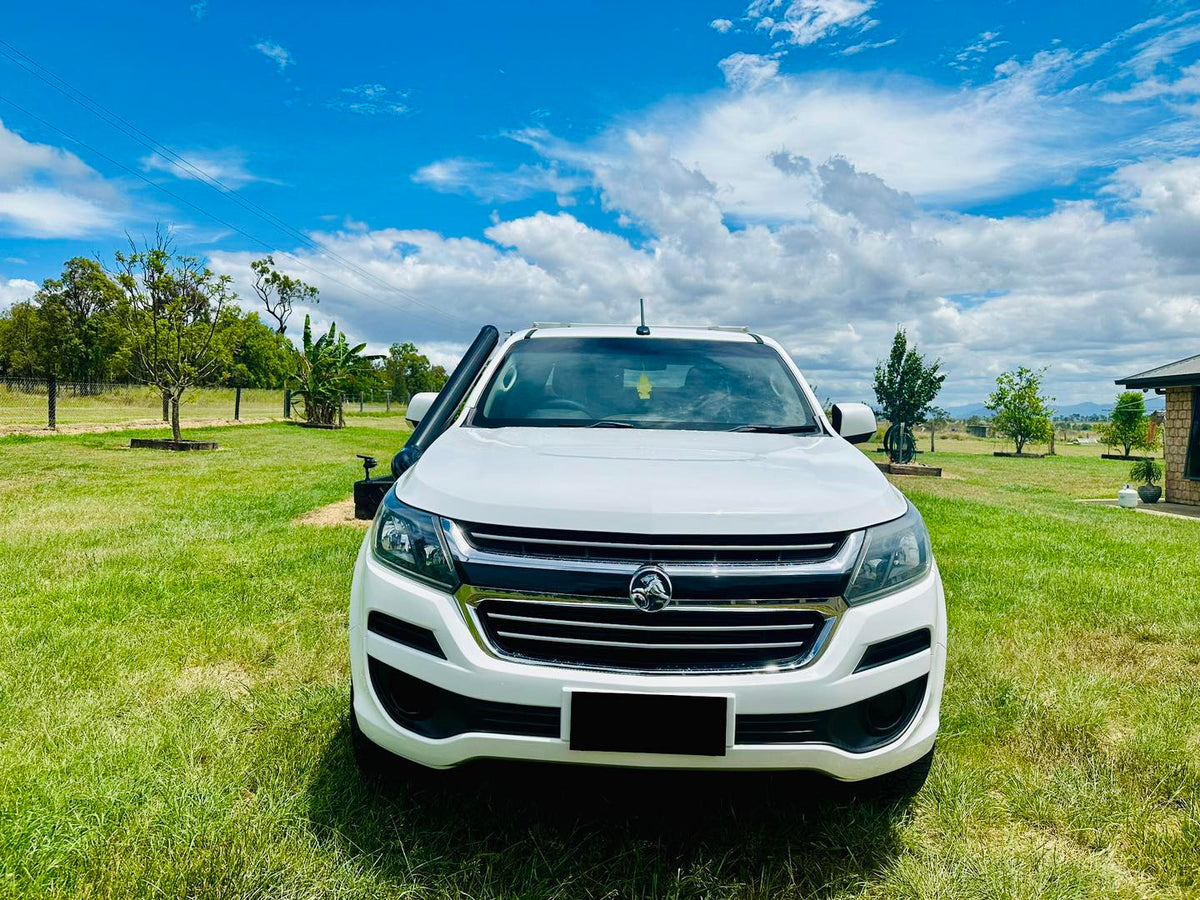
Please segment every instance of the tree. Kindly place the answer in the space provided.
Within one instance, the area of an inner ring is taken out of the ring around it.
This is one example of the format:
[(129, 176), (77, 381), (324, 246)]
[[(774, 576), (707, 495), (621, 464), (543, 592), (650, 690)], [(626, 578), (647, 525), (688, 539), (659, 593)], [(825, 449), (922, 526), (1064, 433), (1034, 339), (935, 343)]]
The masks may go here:
[(903, 423), (909, 427), (921, 424), (926, 420), (931, 404), (941, 389), (946, 376), (939, 372), (940, 360), (927, 366), (924, 359), (915, 346), (909, 347), (905, 331), (902, 327), (897, 329), (888, 359), (877, 364), (875, 371), (874, 389), (882, 417), (894, 424)]
[(393, 395), (398, 400), (405, 402), (417, 393), (440, 390), (447, 378), (444, 368), (432, 365), (427, 357), (419, 352), (418, 348), (410, 342), (392, 344), (386, 360), (385, 367)]
[(1123, 448), (1123, 453), (1127, 458), (1133, 449), (1150, 450), (1156, 449), (1158, 442), (1157, 434), (1152, 440), (1150, 434), (1150, 420), (1145, 411), (1144, 395), (1138, 391), (1127, 391), (1120, 394), (1107, 422), (1098, 427), (1101, 438), (1109, 448), (1119, 445)]
[(935, 453), (935, 436), (937, 430), (944, 427), (951, 419), (950, 414), (943, 408), (936, 406), (932, 406), (927, 410), (927, 415), (930, 432), (930, 453)]
[(986, 405), (993, 414), (993, 426), (996, 432), (1013, 440), (1018, 454), (1022, 453), (1026, 443), (1031, 441), (1037, 443), (1048, 441), (1053, 433), (1049, 405), (1055, 398), (1042, 396), (1040, 392), (1045, 369), (1035, 371), (1023, 365), (1015, 370), (1002, 373), (997, 379), (997, 387), (990, 395)]
[(311, 303), (315, 304), (319, 303), (319, 292), (317, 288), (276, 270), (273, 256), (268, 255), (251, 263), (251, 268), (255, 274), (254, 289), (263, 303), (268, 314), (274, 318), (277, 324), (277, 334), (283, 336), (286, 330), (286, 323), (292, 312), (295, 304)]
[(97, 262), (77, 256), (66, 261), (61, 277), (46, 279), (30, 300), (16, 304), (4, 317), (0, 335), (0, 355), (6, 359), (6, 370), (23, 374), (87, 381), (112, 377), (121, 346), (121, 337), (114, 321), (116, 307), (121, 298), (121, 291)]
[(207, 379), (208, 383), (237, 387), (278, 388), (284, 386), (297, 369), (296, 350), (290, 341), (260, 319), (257, 313), (245, 313), (236, 305), (229, 305), (222, 309), (214, 339), (215, 351), (219, 358), (218, 364)]
[(158, 388), (169, 405), (173, 440), (181, 440), (179, 417), (180, 400), (188, 387), (202, 381), (214, 371), (220, 361), (213, 340), (223, 308), (234, 299), (229, 276), (217, 276), (196, 258), (177, 254), (171, 239), (160, 232), (139, 251), (131, 238), (129, 253), (117, 251), (115, 279), (124, 291), (123, 317), (137, 377)]
[(343, 424), (342, 400), (348, 385), (365, 370), (370, 369), (372, 361), (381, 357), (362, 355), (365, 343), (351, 347), (333, 322), (328, 332), (313, 340), (310, 317), (306, 316), (303, 334), (302, 351), (298, 357), (298, 371), (293, 380), (296, 385), (293, 396), (302, 403), (306, 421), (311, 424), (339, 426)]

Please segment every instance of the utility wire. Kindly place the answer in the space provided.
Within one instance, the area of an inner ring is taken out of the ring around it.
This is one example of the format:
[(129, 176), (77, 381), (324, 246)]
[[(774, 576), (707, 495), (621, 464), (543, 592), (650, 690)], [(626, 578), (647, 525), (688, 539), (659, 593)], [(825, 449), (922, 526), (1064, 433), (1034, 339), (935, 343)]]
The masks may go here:
[[(430, 304), (321, 244), (231, 187), (144, 132), (122, 117), (40, 64), (11, 44), (0, 38), (0, 54), (108, 124), (161, 157), (188, 177), (198, 180), (237, 203), (252, 214), (296, 239), (320, 254), (337, 261), (368, 281), (396, 294), (440, 317), (472, 325), (468, 319)], [(258, 238), (251, 238), (272, 250), (270, 245)], [(211, 218), (216, 218), (204, 210), (199, 210)]]
[[(84, 148), (125, 172), (141, 180), (175, 200), (227, 228), (239, 234), (270, 252), (274, 250), (271, 244), (237, 226), (155, 182), (144, 175), (74, 136), (5, 96), (0, 95), (0, 101), (8, 105), (74, 143)], [(440, 324), (428, 315), (417, 311), (402, 308), (339, 279), (289, 253), (287, 257), (297, 265), (315, 273), (363, 297), (371, 302), (415, 316), (433, 325)]]

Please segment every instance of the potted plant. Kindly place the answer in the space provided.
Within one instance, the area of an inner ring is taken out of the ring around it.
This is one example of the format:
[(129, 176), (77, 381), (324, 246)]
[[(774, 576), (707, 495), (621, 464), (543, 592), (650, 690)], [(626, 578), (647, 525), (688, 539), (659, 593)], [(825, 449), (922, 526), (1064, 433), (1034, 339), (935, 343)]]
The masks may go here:
[(1146, 457), (1135, 462), (1131, 468), (1130, 475), (1131, 479), (1142, 484), (1136, 489), (1143, 503), (1152, 504), (1158, 502), (1162, 494), (1162, 489), (1156, 482), (1162, 477), (1162, 466), (1154, 457)]

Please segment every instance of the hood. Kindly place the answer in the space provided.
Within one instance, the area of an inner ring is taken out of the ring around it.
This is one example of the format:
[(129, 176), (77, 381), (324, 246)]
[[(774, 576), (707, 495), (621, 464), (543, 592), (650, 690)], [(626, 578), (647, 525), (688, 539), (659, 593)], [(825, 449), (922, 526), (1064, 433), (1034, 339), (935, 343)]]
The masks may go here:
[(837, 437), (635, 429), (539, 428), (483, 429), (452, 426), (432, 444), (418, 462), (396, 482), (397, 496), (409, 505), (456, 520), (487, 524), (640, 534), (797, 534), (855, 530), (902, 516), (907, 502), (863, 453)]

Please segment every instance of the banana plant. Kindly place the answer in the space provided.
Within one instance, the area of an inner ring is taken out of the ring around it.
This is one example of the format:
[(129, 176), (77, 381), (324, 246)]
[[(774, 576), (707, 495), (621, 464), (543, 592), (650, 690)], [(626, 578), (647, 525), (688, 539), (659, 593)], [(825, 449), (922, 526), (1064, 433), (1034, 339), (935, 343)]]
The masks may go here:
[(363, 355), (365, 342), (350, 347), (343, 332), (339, 333), (334, 322), (328, 331), (313, 340), (310, 316), (306, 316), (303, 331), (302, 351), (298, 356), (298, 372), (293, 378), (293, 398), (300, 401), (307, 424), (340, 427), (344, 424), (342, 403), (345, 392), (355, 377), (369, 370), (373, 361), (382, 357), (375, 355)]

